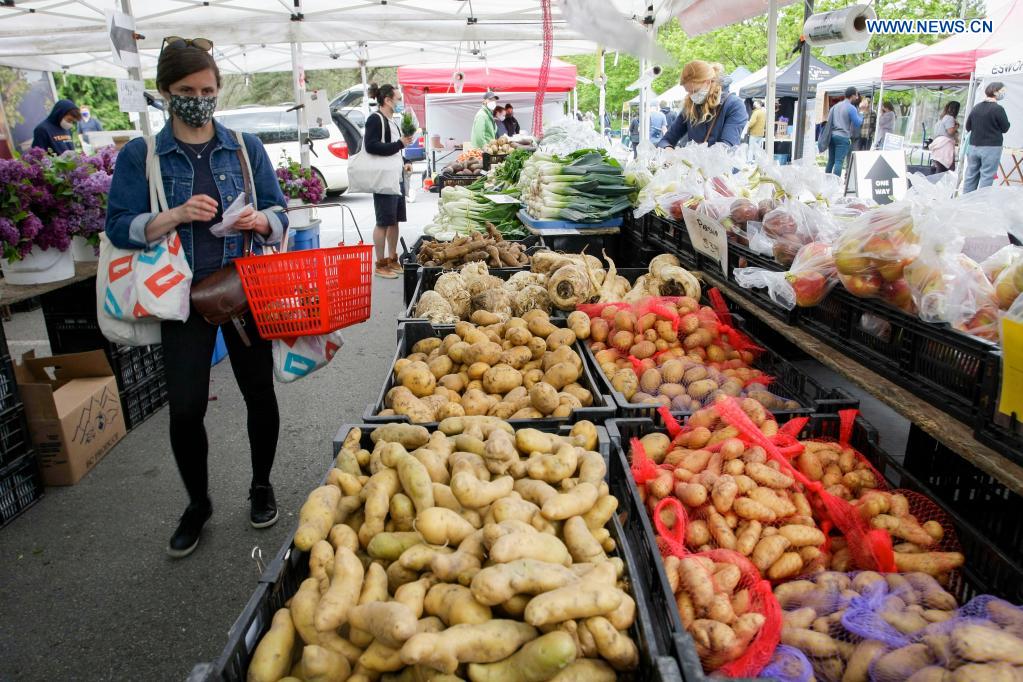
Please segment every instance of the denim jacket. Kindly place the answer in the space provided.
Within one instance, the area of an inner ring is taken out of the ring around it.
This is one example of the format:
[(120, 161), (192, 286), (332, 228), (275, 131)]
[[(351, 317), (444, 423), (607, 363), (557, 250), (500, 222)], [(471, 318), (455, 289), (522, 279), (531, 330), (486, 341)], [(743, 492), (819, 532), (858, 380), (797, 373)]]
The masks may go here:
[[(109, 195), (105, 231), (113, 246), (128, 249), (144, 249), (151, 245), (145, 238), (145, 228), (155, 216), (151, 211), (146, 165), (147, 146), (144, 139), (138, 138), (127, 143), (118, 154)], [(259, 245), (280, 243), (288, 223), (286, 215), (272, 209), (286, 206), (286, 200), (280, 188), (274, 169), (260, 140), (253, 135), (244, 132), (243, 136), (252, 169), (252, 181), (258, 200), (257, 208), (267, 217), (272, 233), (264, 238), (253, 231), (253, 251), (259, 250)], [(155, 153), (159, 155), (163, 182), (169, 208), (173, 208), (186, 202), (192, 195), (193, 167), (173, 137), (172, 127), (169, 123), (155, 137)], [(211, 168), (225, 209), (244, 189), (244, 178), (238, 153), (239, 145), (234, 133), (214, 120), (215, 138), (210, 154)], [(224, 239), (223, 266), (242, 255), (243, 235), (235, 235)], [(191, 223), (182, 223), (177, 227), (189, 266), (193, 265), (193, 240)]]

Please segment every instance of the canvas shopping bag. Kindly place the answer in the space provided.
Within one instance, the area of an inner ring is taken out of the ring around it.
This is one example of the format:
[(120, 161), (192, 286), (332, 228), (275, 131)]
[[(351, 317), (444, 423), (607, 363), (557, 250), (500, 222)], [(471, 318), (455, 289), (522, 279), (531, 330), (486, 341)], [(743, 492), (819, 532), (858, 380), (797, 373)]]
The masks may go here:
[(304, 377), (327, 365), (344, 343), (340, 330), (325, 335), (301, 337), (273, 341), (274, 376), (280, 383), (288, 383)]

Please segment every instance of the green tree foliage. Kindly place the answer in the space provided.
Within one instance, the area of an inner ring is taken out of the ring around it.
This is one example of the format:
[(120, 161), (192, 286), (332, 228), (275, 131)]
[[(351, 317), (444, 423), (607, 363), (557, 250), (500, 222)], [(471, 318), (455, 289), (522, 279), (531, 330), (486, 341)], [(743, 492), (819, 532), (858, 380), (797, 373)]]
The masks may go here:
[(116, 81), (114, 79), (66, 74), (55, 74), (54, 78), (60, 99), (70, 99), (80, 106), (89, 105), (93, 117), (98, 119), (106, 130), (123, 130), (133, 128), (128, 115), (119, 110)]
[[(720, 62), (728, 73), (742, 65), (754, 71), (766, 65), (768, 21), (766, 15), (757, 17), (698, 36), (688, 37), (677, 21), (672, 21), (658, 28), (658, 42), (674, 58), (671, 64), (662, 64), (664, 72), (653, 84), (654, 92), (659, 93), (677, 84), (682, 65), (693, 59)], [(985, 15), (984, 0), (876, 0), (872, 5), (880, 18), (901, 19), (950, 18), (959, 16), (962, 2), (966, 2), (966, 17), (971, 18)], [(823, 58), (819, 49), (812, 50), (815, 56), (843, 71), (914, 42), (929, 44), (936, 42), (945, 36), (917, 35), (877, 35), (871, 40), (868, 52)], [(638, 60), (624, 55), (619, 55), (617, 67), (613, 52), (605, 57), (605, 69), (608, 77), (606, 107), (614, 118), (621, 114), (623, 104), (638, 93), (624, 89), (638, 76)], [(803, 3), (798, 2), (779, 10), (777, 63), (780, 67), (794, 60), (803, 21)], [(596, 86), (579, 83), (579, 109), (597, 112), (600, 92)], [(578, 55), (560, 58), (578, 66), (580, 75), (590, 78), (597, 72), (597, 59), (596, 55)], [(817, 0), (814, 11), (821, 12), (848, 6), (851, 0)]]
[[(228, 109), (247, 104), (275, 105), (294, 100), (291, 72), (279, 72), (277, 73), (260, 73), (248, 75), (226, 75), (223, 80), (223, 85), (219, 99), (219, 108)], [(307, 89), (322, 89), (327, 91), (331, 97), (340, 92), (361, 82), (360, 72), (356, 69), (337, 69), (306, 71)], [(397, 78), (396, 68), (368, 68), (368, 78), (370, 82), (385, 83), (395, 83)]]
[(27, 80), (23, 78), (19, 70), (10, 67), (0, 66), (0, 101), (8, 119), (8, 125), (13, 126), (23, 123), (23, 118), (18, 109), (21, 101), (30, 86)]

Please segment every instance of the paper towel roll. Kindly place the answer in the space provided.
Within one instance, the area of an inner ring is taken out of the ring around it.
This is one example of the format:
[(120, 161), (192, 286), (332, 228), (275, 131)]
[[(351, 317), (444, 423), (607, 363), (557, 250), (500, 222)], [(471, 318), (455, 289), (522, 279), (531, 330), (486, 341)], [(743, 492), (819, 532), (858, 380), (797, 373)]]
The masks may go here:
[(810, 44), (817, 46), (865, 40), (871, 36), (866, 27), (866, 21), (876, 19), (876, 14), (870, 5), (852, 5), (842, 9), (813, 15), (804, 23), (803, 34)]

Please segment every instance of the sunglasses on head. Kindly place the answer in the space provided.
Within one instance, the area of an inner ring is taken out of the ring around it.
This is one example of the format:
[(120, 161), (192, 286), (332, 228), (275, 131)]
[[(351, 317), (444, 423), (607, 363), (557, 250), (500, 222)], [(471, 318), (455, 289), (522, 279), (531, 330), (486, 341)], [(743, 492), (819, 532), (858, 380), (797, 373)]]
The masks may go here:
[(167, 48), (178, 49), (189, 47), (193, 47), (207, 52), (211, 52), (213, 47), (213, 42), (205, 38), (195, 38), (189, 39), (177, 36), (169, 36), (164, 38), (163, 46), (161, 49)]

